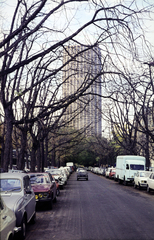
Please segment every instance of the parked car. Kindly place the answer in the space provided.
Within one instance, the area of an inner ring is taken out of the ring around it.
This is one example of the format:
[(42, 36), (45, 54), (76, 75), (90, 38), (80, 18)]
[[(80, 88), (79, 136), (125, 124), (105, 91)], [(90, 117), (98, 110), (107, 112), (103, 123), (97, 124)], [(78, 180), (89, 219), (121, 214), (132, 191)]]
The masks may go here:
[(154, 172), (152, 172), (149, 177), (148, 179), (147, 177), (147, 191), (150, 192), (152, 190), (154, 190)]
[(49, 205), (50, 209), (52, 209), (53, 201), (56, 201), (56, 195), (57, 197), (56, 190), (56, 185), (55, 181), (50, 173), (28, 173), (28, 174), (30, 177), (31, 184), (34, 192), (35, 193), (35, 197), (37, 204), (44, 203)]
[(138, 170), (134, 177), (134, 188), (138, 188), (137, 187), (140, 189), (146, 187), (147, 187), (147, 179), (151, 173), (152, 172), (146, 171), (144, 171), (140, 170), (139, 172)]
[(12, 210), (8, 208), (4, 202), (4, 201), (0, 195), (0, 239), (5, 240), (9, 240), (13, 239), (15, 233), (22, 229), (19, 227), (18, 229), (16, 226), (16, 218), (15, 214)]
[(106, 178), (109, 178), (109, 174), (111, 169), (112, 169), (112, 167), (108, 167), (106, 170), (105, 175)]
[(67, 180), (68, 178), (66, 174), (66, 169), (65, 169), (62, 167), (60, 167), (59, 170), (60, 170), (62, 175), (63, 175), (63, 178), (66, 186), (67, 183)]
[(87, 170), (83, 169), (80, 169), (77, 173), (77, 180), (81, 179), (85, 179), (88, 180), (88, 174)]
[(32, 188), (31, 187), (30, 180), (28, 175), (24, 173), (1, 173), (0, 180), (1, 192), (1, 196), (2, 196), (7, 207), (8, 207), (13, 211), (14, 211), (16, 218), (16, 227), (20, 227), (20, 233), (19, 231), (20, 239), (24, 239), (26, 234), (26, 227), (27, 223), (31, 221), (32, 222), (34, 223), (36, 218), (36, 208), (35, 195)]
[(53, 176), (52, 176), (55, 181), (56, 185), (56, 195), (58, 196), (60, 193), (60, 189), (59, 180), (54, 178)]
[(109, 173), (109, 177), (110, 179), (114, 179), (116, 171), (116, 169), (114, 168), (112, 168)]
[(65, 180), (67, 179), (65, 179), (63, 174), (61, 170), (59, 169), (47, 169), (46, 172), (48, 172), (57, 180), (58, 180), (60, 188), (63, 189), (64, 184), (65, 186)]

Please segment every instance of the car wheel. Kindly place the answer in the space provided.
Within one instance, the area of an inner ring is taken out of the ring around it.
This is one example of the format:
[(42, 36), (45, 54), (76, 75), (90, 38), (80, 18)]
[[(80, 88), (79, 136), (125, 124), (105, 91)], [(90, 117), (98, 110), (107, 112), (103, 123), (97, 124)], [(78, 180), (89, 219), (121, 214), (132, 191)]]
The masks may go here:
[(147, 192), (150, 192), (150, 189), (148, 184), (147, 187)]
[(140, 183), (138, 185), (140, 191), (141, 188)]
[(134, 182), (134, 188), (137, 188), (137, 186)]
[(53, 202), (57, 202), (57, 197), (55, 195), (55, 199), (54, 197)]
[(123, 182), (126, 187), (127, 185), (127, 181), (125, 180), (125, 176), (124, 178), (124, 182)]
[(77, 182), (79, 180), (77, 177)]
[(60, 193), (60, 189), (58, 188), (56, 193), (57, 197)]
[(118, 183), (121, 184), (121, 180), (119, 179), (118, 178)]
[(88, 178), (85, 179), (88, 181)]
[(26, 220), (25, 215), (22, 220), (21, 227), (21, 231), (19, 233), (19, 238), (23, 240), (24, 238), (25, 240), (26, 232)]
[(11, 234), (8, 239), (9, 240), (13, 240), (13, 238), (12, 234)]
[(51, 211), (53, 207), (53, 202), (52, 197), (49, 202), (49, 207)]

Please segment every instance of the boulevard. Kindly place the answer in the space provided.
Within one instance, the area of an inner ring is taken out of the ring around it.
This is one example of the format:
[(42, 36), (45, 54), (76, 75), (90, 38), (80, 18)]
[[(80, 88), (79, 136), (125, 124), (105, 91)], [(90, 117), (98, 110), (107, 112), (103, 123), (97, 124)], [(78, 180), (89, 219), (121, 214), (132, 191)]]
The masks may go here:
[(88, 171), (89, 177), (89, 181), (84, 180), (78, 181), (76, 179), (76, 173), (74, 172), (70, 177), (67, 184), (57, 198), (57, 202), (53, 204), (53, 208), (51, 211), (46, 207), (37, 207), (37, 217), (35, 225), (28, 225), (27, 228), (26, 240), (33, 240), (52, 239), (61, 240), (65, 239), (70, 240), (147, 240), (154, 239), (154, 192), (148, 193), (144, 190), (133, 189), (133, 186), (128, 186), (120, 185), (114, 181), (101, 176), (96, 175)]

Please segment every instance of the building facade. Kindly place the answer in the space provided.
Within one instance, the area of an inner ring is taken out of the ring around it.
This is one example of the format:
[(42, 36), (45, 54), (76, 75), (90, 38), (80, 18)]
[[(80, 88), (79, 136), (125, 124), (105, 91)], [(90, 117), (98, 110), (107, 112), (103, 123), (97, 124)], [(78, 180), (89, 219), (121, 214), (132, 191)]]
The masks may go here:
[[(64, 98), (69, 96), (69, 98), (73, 98), (77, 95), (81, 93), (81, 97), (77, 98), (77, 100), (69, 105), (66, 111), (65, 120), (68, 124), (68, 126), (78, 130), (85, 129), (86, 136), (91, 135), (101, 135), (102, 131), (101, 112), (101, 75), (99, 75), (101, 68), (101, 56), (99, 47), (95, 47), (91, 49), (87, 50), (84, 46), (80, 46), (76, 45), (77, 46), (67, 46), (63, 58), (63, 63), (65, 66), (63, 70), (63, 86), (62, 93)], [(83, 92), (84, 89), (84, 94), (82, 94)]]

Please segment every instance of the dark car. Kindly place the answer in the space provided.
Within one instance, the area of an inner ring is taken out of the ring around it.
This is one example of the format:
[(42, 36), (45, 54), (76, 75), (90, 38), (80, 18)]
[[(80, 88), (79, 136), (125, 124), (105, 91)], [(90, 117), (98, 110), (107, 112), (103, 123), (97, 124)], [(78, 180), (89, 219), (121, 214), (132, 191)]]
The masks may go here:
[(56, 201), (57, 192), (56, 183), (51, 174), (49, 173), (31, 173), (27, 174), (30, 176), (31, 185), (35, 194), (35, 199), (37, 204), (44, 203), (44, 204), (48, 203), (48, 204), (51, 210), (52, 209), (52, 205), (53, 201)]
[(88, 180), (88, 174), (87, 170), (83, 169), (79, 169), (77, 172), (77, 180), (81, 179), (85, 179)]

